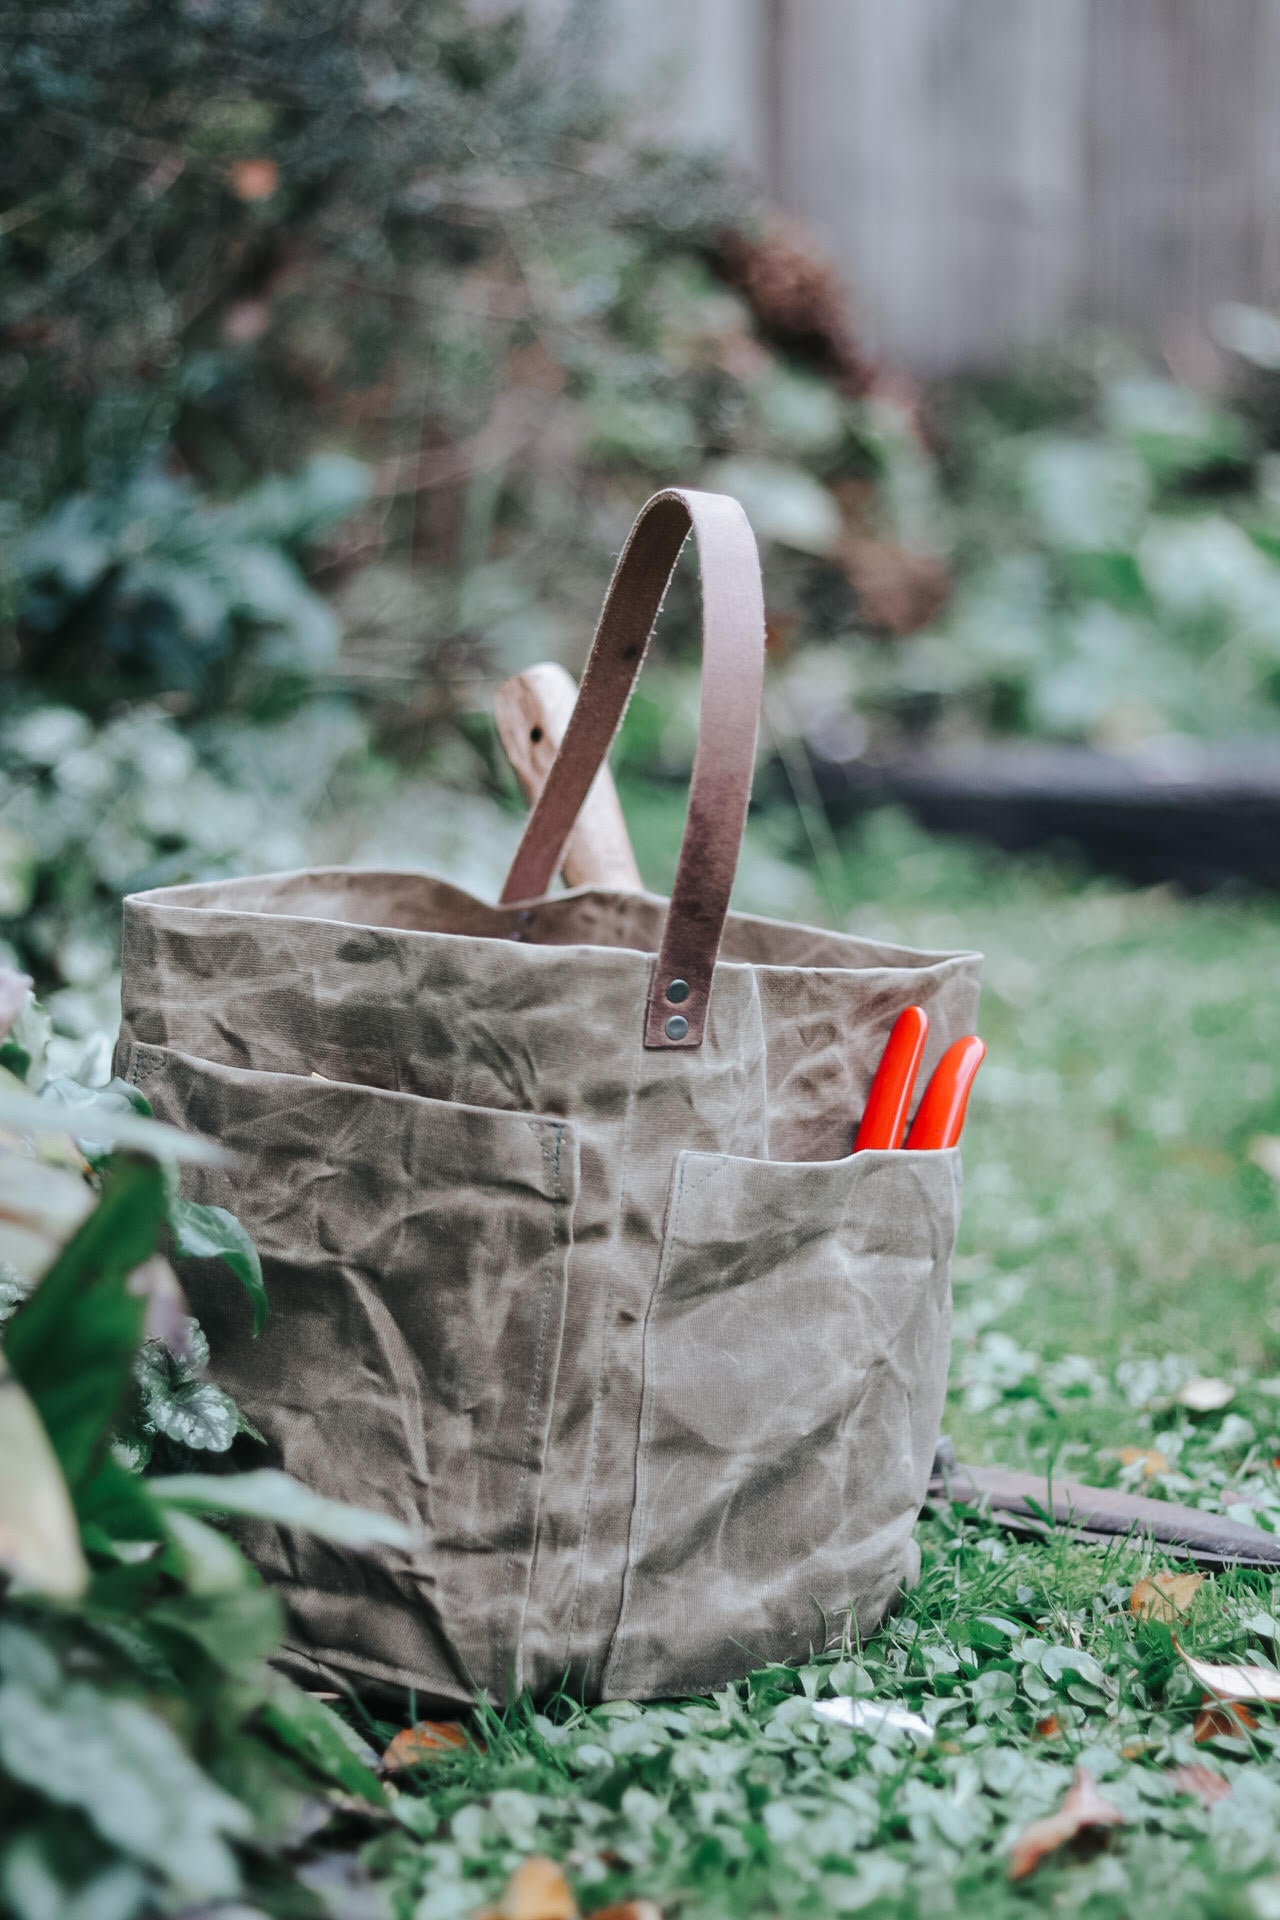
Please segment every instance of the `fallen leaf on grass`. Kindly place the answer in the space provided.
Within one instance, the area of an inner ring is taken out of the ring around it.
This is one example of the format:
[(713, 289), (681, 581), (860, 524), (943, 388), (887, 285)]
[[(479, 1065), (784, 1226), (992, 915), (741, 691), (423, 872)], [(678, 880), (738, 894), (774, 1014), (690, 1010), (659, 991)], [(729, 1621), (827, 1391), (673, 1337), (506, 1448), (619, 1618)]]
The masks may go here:
[(1198, 1745), (1219, 1737), (1239, 1738), (1242, 1729), (1255, 1729), (1258, 1725), (1257, 1718), (1245, 1707), (1237, 1703), (1221, 1704), (1213, 1702), (1213, 1696), (1206, 1694), (1203, 1698), (1202, 1708), (1194, 1724), (1193, 1737)]
[(814, 1702), (813, 1711), (825, 1720), (850, 1727), (856, 1731), (872, 1733), (885, 1729), (908, 1733), (932, 1740), (933, 1729), (924, 1717), (903, 1707), (886, 1703), (842, 1697), (834, 1700)]
[(1036, 1736), (1043, 1739), (1056, 1738), (1061, 1734), (1061, 1727), (1056, 1715), (1050, 1713), (1035, 1723), (1034, 1731)]
[(1187, 1654), (1174, 1638), (1175, 1649), (1193, 1675), (1208, 1692), (1219, 1700), (1234, 1701), (1280, 1702), (1280, 1670), (1254, 1665), (1238, 1665), (1200, 1661)]
[(1123, 1823), (1124, 1816), (1100, 1795), (1093, 1777), (1083, 1768), (1077, 1770), (1071, 1786), (1057, 1811), (1029, 1824), (1016, 1838), (1009, 1859), (1008, 1878), (1017, 1879), (1027, 1876), (1047, 1857), (1084, 1832)]
[(612, 1904), (604, 1908), (594, 1910), (588, 1920), (662, 1920), (661, 1910), (656, 1902), (646, 1899), (638, 1899), (630, 1901)]
[(1233, 1399), (1235, 1390), (1228, 1382), (1215, 1378), (1197, 1376), (1186, 1381), (1175, 1396), (1180, 1403), (1195, 1412), (1205, 1413), (1222, 1409)]
[(1170, 1783), (1177, 1790), (1194, 1796), (1206, 1807), (1230, 1795), (1232, 1785), (1226, 1778), (1207, 1767), (1191, 1763), (1175, 1769), (1170, 1776)]
[(561, 1869), (556, 1863), (543, 1856), (533, 1856), (525, 1861), (514, 1871), (497, 1903), (476, 1916), (476, 1920), (577, 1920), (578, 1911), (575, 1898)]
[(94, 1194), (77, 1175), (24, 1154), (0, 1149), (0, 1262), (17, 1270), (19, 1275), (31, 1279), (44, 1272), (61, 1249), (94, 1208)]
[(1135, 1446), (1126, 1446), (1118, 1450), (1118, 1457), (1121, 1464), (1126, 1466), (1141, 1463), (1143, 1478), (1147, 1480), (1169, 1469), (1170, 1463), (1168, 1457), (1158, 1449), (1142, 1448)]
[(387, 1747), (382, 1759), (383, 1769), (387, 1772), (396, 1772), (425, 1761), (436, 1760), (468, 1747), (468, 1739), (460, 1723), (425, 1721), (397, 1733)]
[(1129, 1602), (1130, 1611), (1139, 1618), (1162, 1621), (1175, 1621), (1188, 1612), (1205, 1578), (1204, 1574), (1158, 1571), (1139, 1581), (1132, 1590)]

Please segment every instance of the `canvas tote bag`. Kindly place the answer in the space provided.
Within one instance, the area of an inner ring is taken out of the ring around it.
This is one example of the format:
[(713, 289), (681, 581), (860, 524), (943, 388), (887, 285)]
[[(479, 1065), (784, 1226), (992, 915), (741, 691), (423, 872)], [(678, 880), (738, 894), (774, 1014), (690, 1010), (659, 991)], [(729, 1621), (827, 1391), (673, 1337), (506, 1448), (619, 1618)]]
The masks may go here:
[[(271, 1313), (255, 1341), (241, 1293), (197, 1262), (183, 1276), (225, 1382), (283, 1467), (314, 1489), (410, 1522), (420, 1545), (371, 1555), (255, 1523), (244, 1536), (261, 1571), (288, 1599), (292, 1660), (312, 1673), (409, 1688), (440, 1705), (569, 1687), (587, 1699), (709, 1690), (760, 1663), (787, 1659), (876, 1624), (916, 1568), (913, 1528), (929, 1476), (948, 1366), (949, 1279), (960, 1187), (957, 1151), (849, 1152), (875, 1065), (896, 1014), (914, 1001), (931, 1016), (926, 1076), (947, 1044), (975, 1028), (978, 956), (924, 953), (728, 911), (753, 769), (765, 640), (758, 556), (744, 512), (728, 497), (669, 490), (647, 503), (617, 566), (571, 723), (496, 907), (425, 873), (325, 869), (157, 889), (125, 902), (124, 1017), (117, 1064), (164, 1120), (217, 1137), (238, 1156), (231, 1169), (186, 1171), (192, 1196), (233, 1207), (261, 1249)], [(577, 814), (613, 737), (689, 528), (701, 561), (704, 691), (688, 818), (671, 900), (601, 890), (549, 891)]]

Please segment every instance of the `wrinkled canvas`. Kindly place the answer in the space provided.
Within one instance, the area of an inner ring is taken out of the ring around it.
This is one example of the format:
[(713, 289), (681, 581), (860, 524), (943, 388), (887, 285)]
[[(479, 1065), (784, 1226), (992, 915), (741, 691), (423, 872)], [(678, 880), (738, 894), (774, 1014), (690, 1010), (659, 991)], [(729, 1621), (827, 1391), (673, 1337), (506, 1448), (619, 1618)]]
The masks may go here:
[(957, 1152), (850, 1153), (854, 1125), (894, 1017), (917, 1002), (932, 1023), (921, 1086), (947, 1044), (975, 1028), (979, 962), (974, 954), (928, 954), (733, 914), (727, 924), (699, 1051), (646, 1051), (641, 1028), (666, 902), (591, 889), (493, 908), (430, 876), (331, 870), (163, 889), (125, 903), (124, 1019), (117, 1064), (165, 1120), (217, 1136), (237, 1154), (231, 1169), (187, 1169), (187, 1192), (235, 1210), (260, 1247), (272, 1310), (254, 1341), (243, 1296), (211, 1262), (183, 1274), (223, 1382), (266, 1437), (271, 1459), (325, 1494), (391, 1513), (417, 1530), (417, 1548), (367, 1554), (257, 1524), (245, 1536), (259, 1567), (288, 1599), (292, 1655), (313, 1670), (403, 1688), (444, 1706), (568, 1687), (589, 1699), (708, 1690), (762, 1662), (789, 1659), (876, 1624), (915, 1569), (913, 1532), (937, 1437), (948, 1360), (950, 1259), (959, 1211)]

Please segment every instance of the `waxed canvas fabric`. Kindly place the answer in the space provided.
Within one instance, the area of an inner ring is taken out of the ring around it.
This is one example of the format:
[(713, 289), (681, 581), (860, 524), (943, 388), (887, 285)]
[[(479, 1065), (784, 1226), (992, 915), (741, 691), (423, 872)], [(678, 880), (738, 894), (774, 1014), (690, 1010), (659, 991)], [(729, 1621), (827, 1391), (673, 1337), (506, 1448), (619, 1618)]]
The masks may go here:
[(365, 1552), (255, 1523), (245, 1545), (288, 1602), (290, 1655), (310, 1672), (416, 1690), (420, 1704), (547, 1695), (563, 1684), (586, 1697), (652, 1697), (713, 1688), (748, 1670), (875, 1627), (917, 1565), (912, 1532), (929, 1476), (949, 1364), (949, 1272), (959, 1208), (958, 1151), (850, 1153), (854, 1126), (894, 1017), (912, 1003), (930, 1015), (921, 1087), (946, 1046), (976, 1027), (979, 961), (973, 953), (932, 954), (732, 913), (722, 923), (697, 1048), (654, 1046), (650, 1008), (669, 902), (591, 888), (490, 906), (430, 875), (334, 869), (157, 889), (125, 902), (124, 1017), (116, 1065), (166, 1121), (218, 1137), (236, 1156), (230, 1167), (186, 1169), (185, 1191), (234, 1210), (260, 1247), (271, 1307), (255, 1341), (243, 1297), (214, 1264), (188, 1263), (182, 1276), (225, 1385), (266, 1438), (270, 1459), (325, 1494), (394, 1515), (415, 1530), (414, 1548)]

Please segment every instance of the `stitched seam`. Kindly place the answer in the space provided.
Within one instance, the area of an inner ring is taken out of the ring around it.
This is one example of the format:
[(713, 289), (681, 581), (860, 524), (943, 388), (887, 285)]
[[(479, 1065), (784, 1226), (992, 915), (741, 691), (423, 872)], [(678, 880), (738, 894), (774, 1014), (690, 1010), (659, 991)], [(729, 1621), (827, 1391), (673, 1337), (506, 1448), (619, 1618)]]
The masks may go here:
[[(613, 1263), (602, 1309), (604, 1316), (599, 1366), (593, 1400), (591, 1433), (586, 1480), (585, 1503), (576, 1577), (568, 1612), (564, 1656), (566, 1671), (572, 1664), (572, 1651), (589, 1537), (598, 1462), (598, 1447), (604, 1382), (607, 1377), (616, 1267)], [(636, 1108), (639, 1077), (644, 1059), (644, 1030), (641, 1026), (621, 1145), (617, 1229), (620, 1238), (625, 1202), (630, 1144)]]
[[(546, 1368), (547, 1339), (554, 1286), (554, 1255), (566, 1237), (562, 1233), (561, 1210), (564, 1200), (562, 1167), (563, 1125), (553, 1127), (554, 1150), (544, 1128), (541, 1145), (543, 1157), (551, 1176), (553, 1202), (551, 1232), (539, 1311), (534, 1374), (528, 1398), (518, 1485), (517, 1508), (511, 1539), (511, 1546), (504, 1577), (509, 1596), (517, 1602), (517, 1617), (514, 1624), (515, 1687), (518, 1692), (523, 1684), (523, 1631), (529, 1596), (529, 1584), (527, 1580), (522, 1603), (518, 1596), (516, 1582), (517, 1559), (522, 1531), (525, 1526), (529, 1484), (533, 1481), (532, 1458), (535, 1435), (534, 1431)], [(530, 1541), (529, 1580), (532, 1575), (533, 1545)]]
[(133, 1042), (133, 1056), (128, 1077), (129, 1083), (138, 1086), (142, 1077), (149, 1077), (163, 1064), (163, 1060), (154, 1058), (144, 1064), (144, 1058), (141, 1043)]
[(667, 1278), (676, 1240), (680, 1210), (685, 1188), (687, 1161), (682, 1155), (679, 1162), (676, 1189), (666, 1227), (658, 1277), (646, 1311), (641, 1346), (641, 1416), (634, 1475), (632, 1508), (628, 1525), (623, 1584), (618, 1613), (603, 1669), (601, 1691), (606, 1696), (624, 1656), (625, 1623), (630, 1600), (637, 1550), (641, 1543), (644, 1494), (642, 1484), (654, 1420), (654, 1397), (649, 1390), (649, 1360), (653, 1318)]

